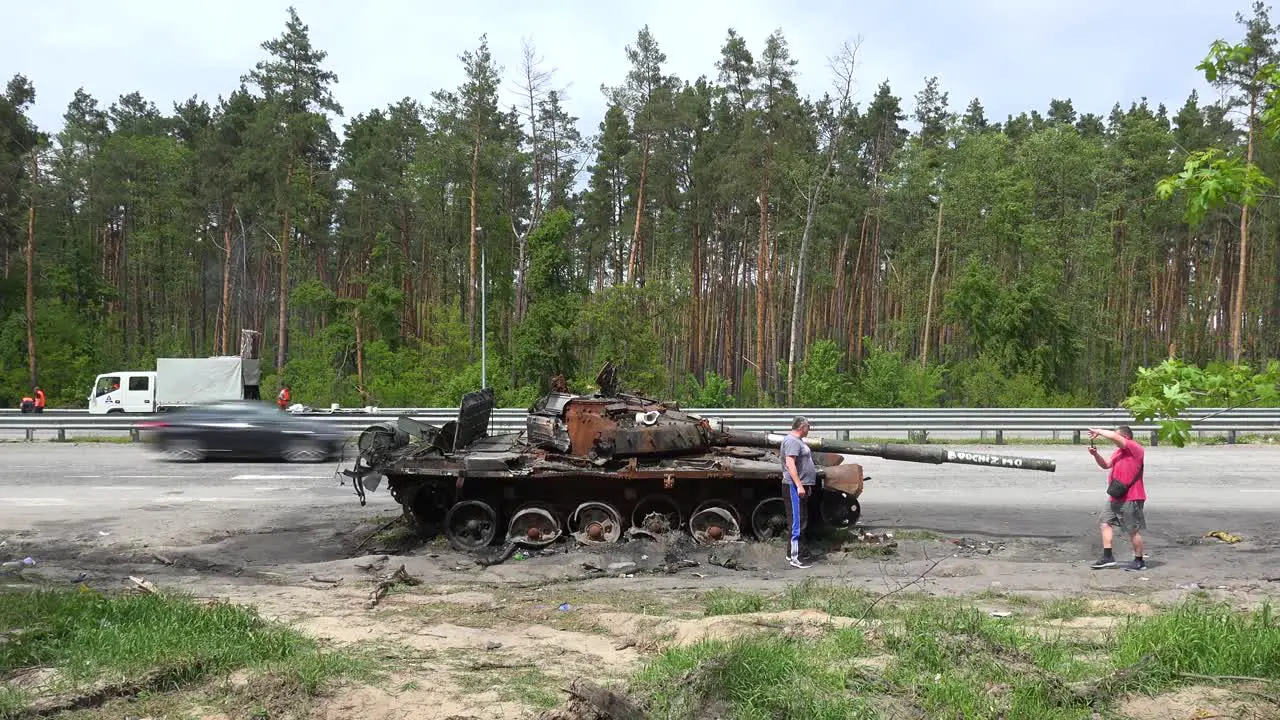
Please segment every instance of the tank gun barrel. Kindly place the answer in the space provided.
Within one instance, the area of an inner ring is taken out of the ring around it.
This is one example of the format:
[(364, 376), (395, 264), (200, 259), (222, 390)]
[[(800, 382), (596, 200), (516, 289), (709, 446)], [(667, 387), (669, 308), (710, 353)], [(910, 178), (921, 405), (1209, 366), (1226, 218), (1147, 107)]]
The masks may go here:
[[(936, 446), (924, 446), (887, 443), (867, 444), (810, 437), (803, 440), (811, 449), (831, 453), (878, 457), (886, 460), (936, 464), (951, 463), (989, 467), (1056, 472), (1056, 460), (1049, 458), (1036, 458), (980, 452), (958, 451)], [(778, 447), (784, 438), (784, 434), (725, 430), (722, 439), (723, 444), (757, 447)]]

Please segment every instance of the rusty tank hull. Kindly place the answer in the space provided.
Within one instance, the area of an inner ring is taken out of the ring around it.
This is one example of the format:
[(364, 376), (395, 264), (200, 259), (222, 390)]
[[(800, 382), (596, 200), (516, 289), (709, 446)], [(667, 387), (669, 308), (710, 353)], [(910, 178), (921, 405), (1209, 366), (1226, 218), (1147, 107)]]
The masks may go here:
[[(366, 491), (376, 491), (383, 482), (421, 535), (432, 537), (442, 532), (456, 549), (474, 551), (501, 542), (541, 548), (569, 535), (582, 544), (611, 543), (638, 536), (658, 537), (682, 531), (705, 543), (751, 538), (763, 540), (787, 534), (787, 521), (779, 434), (737, 432), (718, 421), (681, 410), (678, 405), (616, 391), (611, 365), (597, 378), (601, 391), (590, 395), (555, 392), (541, 398), (529, 410), (524, 431), (491, 435), (487, 430), (495, 398), (490, 388), (464, 396), (457, 419), (436, 427), (406, 417), (369, 427), (360, 434), (357, 464), (348, 474), (363, 504)], [(900, 445), (862, 445), (806, 437), (813, 450), (819, 485), (806, 499), (809, 525), (843, 528), (858, 522), (865, 478), (861, 464), (847, 461), (845, 455), (868, 455), (909, 462), (977, 464), (990, 468), (1055, 470), (1052, 460), (948, 451), (941, 448)]]

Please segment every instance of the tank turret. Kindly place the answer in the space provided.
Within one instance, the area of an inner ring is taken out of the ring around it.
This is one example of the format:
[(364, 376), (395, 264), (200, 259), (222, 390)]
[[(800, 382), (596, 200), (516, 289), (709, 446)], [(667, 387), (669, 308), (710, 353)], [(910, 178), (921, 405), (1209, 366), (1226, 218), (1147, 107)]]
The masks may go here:
[[(495, 398), (491, 388), (465, 395), (457, 419), (438, 427), (404, 417), (368, 428), (360, 435), (357, 465), (347, 472), (362, 502), (385, 479), (390, 493), (423, 535), (433, 536), (442, 530), (456, 548), (476, 551), (504, 538), (509, 543), (541, 548), (568, 534), (583, 544), (613, 543), (630, 536), (659, 536), (685, 530), (700, 542), (713, 543), (752, 537), (766, 541), (786, 528), (782, 459), (778, 453), (783, 434), (741, 431), (668, 403), (618, 391), (615, 368), (608, 363), (597, 378), (599, 391), (585, 396), (558, 390), (542, 397), (529, 409), (523, 430), (491, 436), (488, 431)], [(894, 444), (864, 444), (808, 437), (804, 440), (814, 451), (819, 491), (809, 495), (810, 516), (824, 526), (847, 527), (858, 522), (865, 479), (862, 465), (846, 461), (846, 455), (877, 457), (892, 461), (978, 465), (987, 468), (1056, 471), (1054, 460)]]

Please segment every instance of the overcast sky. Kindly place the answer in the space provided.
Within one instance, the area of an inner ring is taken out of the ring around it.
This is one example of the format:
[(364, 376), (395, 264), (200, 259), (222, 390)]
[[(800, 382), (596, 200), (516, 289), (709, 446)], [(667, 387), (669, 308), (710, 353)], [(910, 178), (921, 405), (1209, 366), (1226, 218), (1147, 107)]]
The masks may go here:
[[(533, 39), (586, 132), (595, 132), (604, 110), (599, 86), (621, 84), (628, 67), (624, 48), (646, 22), (668, 58), (668, 71), (686, 79), (716, 75), (714, 65), (729, 26), (745, 37), (757, 58), (768, 33), (781, 27), (798, 62), (800, 91), (816, 96), (830, 86), (825, 59), (845, 40), (862, 36), (856, 99), (865, 106), (880, 81), (888, 79), (908, 115), (926, 76), (937, 75), (954, 111), (962, 111), (972, 97), (980, 97), (992, 121), (1030, 109), (1045, 110), (1052, 98), (1070, 98), (1078, 111), (1106, 114), (1117, 101), (1125, 107), (1144, 96), (1175, 111), (1193, 88), (1215, 99), (1195, 69), (1215, 37), (1235, 41), (1244, 36), (1234, 14), (1251, 12), (1250, 0), (901, 0), (897, 3), (842, 0), (656, 0), (634, 3), (576, 0), (457, 2), (398, 0), (293, 0), (316, 46), (330, 53), (325, 63), (340, 79), (334, 90), (347, 118), (408, 96), (428, 102), (431, 90), (456, 87), (463, 81), (458, 53), (474, 47), (486, 32), (496, 60), (505, 67), (504, 102), (515, 103), (522, 37)], [(48, 0), (6, 4), (0, 13), (8, 28), (0, 47), (0, 73), (5, 81), (16, 72), (31, 78), (38, 93), (34, 117), (43, 130), (56, 131), (75, 88), (83, 86), (104, 108), (121, 95), (136, 90), (165, 111), (194, 94), (211, 102), (237, 88), (239, 76), (265, 55), (259, 44), (283, 32), (288, 0)]]

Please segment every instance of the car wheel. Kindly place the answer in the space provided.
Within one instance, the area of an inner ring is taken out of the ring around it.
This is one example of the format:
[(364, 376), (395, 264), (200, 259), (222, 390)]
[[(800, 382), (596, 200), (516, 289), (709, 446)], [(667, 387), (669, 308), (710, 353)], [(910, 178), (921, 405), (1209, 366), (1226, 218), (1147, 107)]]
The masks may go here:
[(164, 456), (172, 462), (199, 462), (206, 459), (206, 452), (199, 442), (194, 440), (177, 440), (167, 443), (163, 451)]
[(290, 443), (282, 455), (287, 462), (319, 462), (324, 460), (327, 454), (323, 446), (317, 442), (306, 440), (297, 440)]

